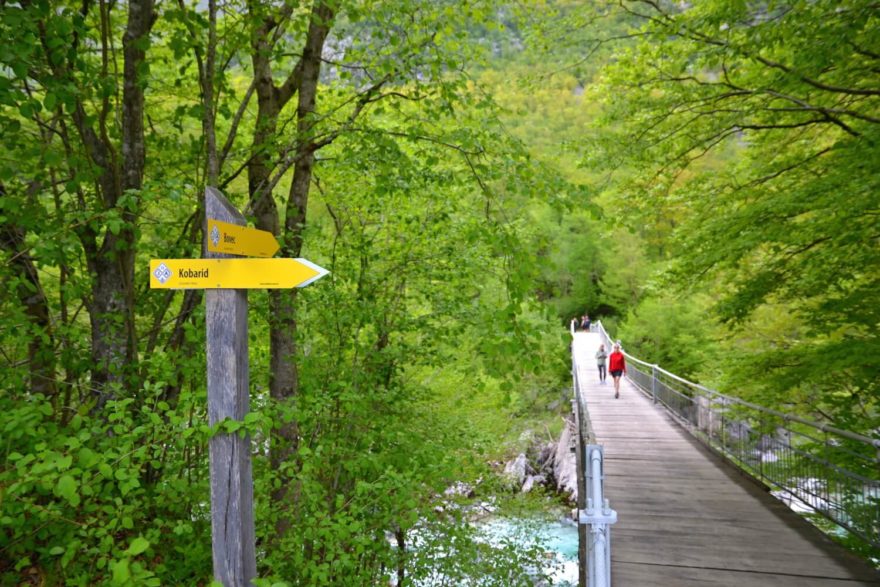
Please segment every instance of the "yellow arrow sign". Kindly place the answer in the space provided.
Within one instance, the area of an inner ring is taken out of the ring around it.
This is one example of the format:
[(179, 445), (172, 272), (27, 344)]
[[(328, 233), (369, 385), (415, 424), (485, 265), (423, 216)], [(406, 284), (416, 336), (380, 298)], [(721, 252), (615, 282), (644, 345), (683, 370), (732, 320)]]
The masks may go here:
[(279, 246), (274, 236), (270, 232), (262, 230), (237, 225), (209, 218), (207, 222), (208, 237), (207, 242), (207, 251), (253, 257), (271, 257), (279, 250)]
[(230, 259), (158, 259), (150, 261), (150, 288), (155, 289), (246, 289), (303, 287), (328, 274), (327, 270), (304, 259), (280, 258), (258, 259)]

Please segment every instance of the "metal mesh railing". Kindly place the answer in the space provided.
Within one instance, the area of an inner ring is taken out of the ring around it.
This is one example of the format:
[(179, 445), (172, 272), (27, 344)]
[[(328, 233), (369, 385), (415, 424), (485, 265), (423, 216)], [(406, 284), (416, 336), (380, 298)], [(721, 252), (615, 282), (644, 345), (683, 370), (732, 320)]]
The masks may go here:
[[(624, 352), (627, 362), (627, 378), (656, 402), (660, 403), (696, 437), (752, 476), (775, 490), (774, 494), (799, 512), (819, 514), (862, 539), (875, 548), (880, 548), (880, 440), (762, 407), (718, 392), (682, 378)], [(599, 322), (590, 329), (598, 333), (609, 350), (614, 342)]]
[(577, 432), (574, 447), (577, 461), (578, 491), (577, 499), (578, 511), (577, 517), (579, 540), (579, 586), (584, 587), (611, 587), (611, 526), (617, 521), (617, 514), (610, 507), (609, 500), (604, 497), (604, 462), (602, 446), (597, 444), (597, 440), (592, 428), (587, 405), (581, 389), (576, 353), (572, 352), (573, 399), (572, 404)]

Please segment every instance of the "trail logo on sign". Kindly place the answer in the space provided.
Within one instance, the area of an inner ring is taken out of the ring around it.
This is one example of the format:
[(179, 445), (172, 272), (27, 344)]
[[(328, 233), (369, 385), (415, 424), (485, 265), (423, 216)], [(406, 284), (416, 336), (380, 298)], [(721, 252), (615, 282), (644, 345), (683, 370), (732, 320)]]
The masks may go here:
[(215, 249), (218, 245), (220, 240), (220, 231), (215, 223), (211, 232), (211, 240)]
[(160, 283), (162, 284), (166, 283), (172, 274), (171, 270), (164, 263), (160, 263), (160, 264), (155, 270), (153, 274)]

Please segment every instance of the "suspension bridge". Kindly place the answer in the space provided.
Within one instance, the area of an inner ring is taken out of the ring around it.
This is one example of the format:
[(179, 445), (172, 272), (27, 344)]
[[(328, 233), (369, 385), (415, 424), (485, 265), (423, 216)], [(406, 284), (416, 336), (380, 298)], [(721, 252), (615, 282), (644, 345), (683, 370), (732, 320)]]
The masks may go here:
[(579, 433), (576, 449), (579, 466), (579, 526), (582, 587), (649, 586), (677, 587), (706, 585), (802, 587), (880, 585), (880, 574), (868, 562), (838, 545), (795, 510), (826, 520), (880, 549), (880, 441), (756, 406), (695, 384), (627, 354), (627, 375), (621, 381), (620, 397), (615, 399), (611, 376), (601, 385), (594, 356), (601, 343), (610, 352), (612, 341), (599, 322), (588, 332), (573, 332), (572, 355), (574, 390), (573, 408)]

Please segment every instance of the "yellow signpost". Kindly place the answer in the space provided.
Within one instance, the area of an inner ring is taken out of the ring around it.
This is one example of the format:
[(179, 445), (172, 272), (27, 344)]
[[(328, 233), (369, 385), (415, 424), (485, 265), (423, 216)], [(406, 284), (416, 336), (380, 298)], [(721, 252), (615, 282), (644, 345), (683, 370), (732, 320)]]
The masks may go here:
[(223, 259), (155, 259), (150, 261), (150, 289), (242, 289), (303, 287), (328, 274), (327, 270), (304, 259), (280, 258), (227, 258)]
[(279, 250), (279, 246), (273, 234), (267, 231), (237, 225), (210, 218), (207, 221), (207, 251), (212, 252), (254, 257), (266, 258), (271, 257)]
[[(150, 289), (205, 289), (206, 358), (207, 366), (207, 413), (209, 426), (216, 426), (225, 420), (245, 422), (249, 407), (248, 320), (247, 289), (303, 287), (326, 275), (327, 270), (305, 259), (273, 258), (280, 246), (270, 232), (245, 227), (246, 218), (214, 187), (205, 188), (205, 259), (155, 259), (150, 261)], [(221, 432), (211, 436), (209, 443), (212, 549), (215, 582), (227, 586), (249, 585), (257, 575), (251, 455), (252, 449), (251, 438), (246, 434)], [(238, 255), (244, 258), (231, 258), (226, 255)]]

